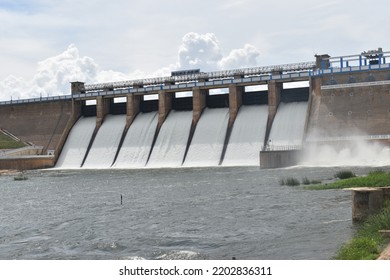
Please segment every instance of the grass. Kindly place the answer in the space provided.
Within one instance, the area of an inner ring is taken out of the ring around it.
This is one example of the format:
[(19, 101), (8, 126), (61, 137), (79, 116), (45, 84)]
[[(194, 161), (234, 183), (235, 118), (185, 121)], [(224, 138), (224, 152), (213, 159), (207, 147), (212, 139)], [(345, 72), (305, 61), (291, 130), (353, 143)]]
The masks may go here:
[(19, 141), (16, 141), (12, 139), (6, 135), (0, 132), (0, 149), (11, 149), (20, 148), (25, 146), (25, 144)]
[(381, 187), (390, 186), (390, 172), (385, 172), (381, 170), (371, 172), (366, 176), (349, 178), (347, 179), (341, 179), (334, 182), (327, 184), (311, 185), (304, 188), (314, 190), (333, 189), (339, 189), (357, 187)]
[(302, 180), (302, 184), (305, 185), (310, 185), (321, 184), (321, 180), (310, 180), (306, 177), (305, 176)]
[(367, 260), (376, 259), (379, 255), (384, 246), (389, 242), (389, 239), (384, 238), (378, 231), (384, 229), (390, 229), (390, 201), (387, 201), (382, 209), (378, 214), (368, 217), (366, 221), (362, 224), (360, 229), (357, 232), (354, 238), (340, 248), (337, 255), (336, 254), (335, 259), (344, 260)]

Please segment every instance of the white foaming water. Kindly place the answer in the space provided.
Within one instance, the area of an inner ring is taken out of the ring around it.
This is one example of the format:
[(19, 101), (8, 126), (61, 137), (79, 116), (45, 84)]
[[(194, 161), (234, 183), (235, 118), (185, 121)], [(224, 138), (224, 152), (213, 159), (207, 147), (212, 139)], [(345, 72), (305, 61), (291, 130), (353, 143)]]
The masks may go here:
[(202, 259), (202, 255), (199, 253), (191, 251), (187, 251), (181, 250), (183, 251), (172, 251), (161, 255), (156, 258), (156, 259), (161, 260), (191, 260)]
[(264, 143), (264, 139), (266, 131), (268, 115), (268, 106), (264, 105), (254, 105), (250, 106), (241, 106), (234, 124), (222, 165), (227, 166), (238, 166), (259, 165), (259, 154), (261, 147)]
[(274, 120), (272, 126), (270, 133), (269, 140), (270, 147), (272, 148), (278, 149), (278, 146), (290, 146), (301, 145), (303, 137), (306, 117), (307, 108), (308, 102), (294, 102), (292, 103), (280, 103)]
[(101, 127), (100, 127), (92, 145), (89, 152), (85, 162), (82, 168), (109, 168), (112, 164), (119, 145), (122, 134), (126, 124), (126, 115), (107, 115), (104, 120)]
[(223, 147), (228, 123), (229, 113), (228, 108), (223, 108), (213, 109), (205, 108), (198, 123), (185, 161), (183, 165), (188, 167), (205, 166), (217, 166), (219, 163)]
[(136, 168), (145, 167), (150, 151), (155, 133), (157, 125), (158, 120), (157, 116), (158, 116), (157, 112), (151, 112), (149, 113), (139, 113), (131, 125), (128, 131), (123, 143), (117, 159), (113, 166), (117, 168)]
[(81, 117), (75, 124), (71, 130), (66, 141), (56, 165), (56, 168), (69, 169), (80, 168), (89, 144), (91, 138), (96, 125), (96, 118), (92, 117)]
[(147, 165), (149, 167), (178, 167), (182, 165), (191, 126), (193, 111), (171, 111), (162, 126), (152, 152), (151, 156)]
[(362, 141), (354, 141), (348, 142), (348, 145), (343, 147), (321, 144), (316, 145), (311, 143), (308, 143), (305, 148), (304, 155), (300, 165), (307, 166), (361, 166), (386, 166), (390, 165), (390, 147), (387, 147), (380, 144), (361, 140)]

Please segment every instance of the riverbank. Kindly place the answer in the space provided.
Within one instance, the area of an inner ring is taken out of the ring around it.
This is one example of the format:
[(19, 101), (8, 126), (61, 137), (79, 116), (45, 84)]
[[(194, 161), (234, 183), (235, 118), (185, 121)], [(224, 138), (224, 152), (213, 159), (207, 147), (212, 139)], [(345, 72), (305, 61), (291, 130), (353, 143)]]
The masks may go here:
[(304, 188), (306, 189), (313, 190), (338, 189), (356, 188), (363, 187), (383, 187), (390, 186), (390, 172), (386, 172), (382, 170), (376, 170), (371, 172), (365, 176), (358, 176), (345, 179), (340, 179), (336, 181), (326, 184), (311, 185)]
[(360, 226), (354, 237), (346, 244), (340, 248), (335, 258), (343, 260), (370, 260), (377, 259), (383, 251), (383, 257), (389, 256), (390, 251), (386, 248), (390, 242), (390, 238), (382, 234), (380, 231), (390, 229), (390, 201), (387, 201), (379, 213), (369, 216)]
[[(334, 259), (349, 260), (389, 259), (390, 259), (390, 237), (379, 232), (385, 230), (390, 230), (390, 200), (384, 202), (382, 209), (374, 211), (374, 214), (364, 219), (354, 237), (347, 243), (341, 247)], [(390, 186), (390, 172), (379, 169), (370, 172), (364, 176), (356, 176), (355, 173), (349, 170), (342, 170), (333, 175), (336, 178), (340, 178), (335, 181), (324, 184), (317, 184), (304, 187), (304, 189), (313, 190), (349, 189), (356, 190), (363, 188), (384, 188)], [(384, 201), (388, 198), (388, 193), (384, 191), (387, 194), (383, 196)]]
[[(348, 260), (390, 259), (390, 239), (388, 235), (384, 235), (380, 231), (390, 229), (390, 201), (385, 201), (382, 209), (377, 213), (368, 217), (363, 221), (355, 235), (349, 242), (341, 247), (336, 255), (335, 259)], [(385, 172), (381, 170), (371, 171), (368, 175), (358, 177), (352, 176), (346, 179), (341, 179), (328, 184), (311, 186), (307, 187), (307, 189), (317, 190), (332, 189), (346, 189), (350, 188), (359, 189), (357, 188), (383, 187), (390, 186), (390, 172)]]

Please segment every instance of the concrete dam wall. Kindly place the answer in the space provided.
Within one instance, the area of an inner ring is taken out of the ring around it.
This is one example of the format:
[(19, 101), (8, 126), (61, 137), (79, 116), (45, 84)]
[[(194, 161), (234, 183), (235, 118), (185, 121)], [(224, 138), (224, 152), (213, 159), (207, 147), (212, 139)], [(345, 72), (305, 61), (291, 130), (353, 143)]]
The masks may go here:
[(31, 143), (38, 146), (43, 146), (45, 151), (50, 150), (55, 150), (70, 118), (72, 110), (72, 101), (62, 101), (43, 102), (25, 103), (4, 105), (0, 106), (0, 127), (10, 132), (23, 141)]
[[(5, 103), (0, 104), (0, 126), (24, 141), (43, 146), (45, 154), (48, 150), (55, 150), (54, 163), (63, 168), (110, 168), (201, 166), (230, 165), (259, 165), (265, 168), (293, 165), (300, 161), (300, 151), (313, 144), (328, 143), (335, 145), (346, 145), (355, 138), (378, 142), (388, 147), (390, 142), (390, 65), (386, 63), (385, 57), (376, 54), (368, 57), (358, 56), (358, 65), (353, 66), (344, 58), (333, 59), (328, 56), (316, 56), (317, 61), (309, 66), (300, 64), (267, 68), (268, 73), (264, 73), (245, 75), (245, 69), (237, 74), (211, 73), (214, 79), (204, 78), (204, 72), (193, 82), (194, 76), (178, 77), (189, 81), (171, 82), (162, 82), (160, 78), (119, 85), (115, 88), (116, 84), (88, 85), (77, 82), (72, 84), (72, 94), (65, 99), (53, 101), (49, 100)], [(289, 82), (307, 82), (309, 87), (285, 88)], [(211, 90), (225, 88), (225, 94), (211, 94)], [(266, 86), (267, 90), (252, 90), (253, 86)], [(88, 123), (88, 132), (80, 127), (82, 122)], [(81, 142), (81, 133), (89, 134)], [(337, 67), (332, 67), (332, 63), (342, 63)], [(178, 97), (181, 92), (188, 93), (183, 97)], [(95, 104), (89, 105), (87, 100), (93, 100)], [(101, 157), (104, 164), (98, 165)], [(372, 64), (371, 57), (377, 60)], [(122, 98), (121, 102), (117, 101), (118, 96)], [(265, 69), (254, 69), (260, 72)]]
[(390, 135), (390, 82), (389, 71), (367, 71), (367, 72), (348, 74), (342, 74), (335, 76), (328, 76), (316, 80), (312, 93), (312, 101), (310, 119), (309, 117), (308, 137), (323, 137), (325, 138), (332, 137), (366, 135)]

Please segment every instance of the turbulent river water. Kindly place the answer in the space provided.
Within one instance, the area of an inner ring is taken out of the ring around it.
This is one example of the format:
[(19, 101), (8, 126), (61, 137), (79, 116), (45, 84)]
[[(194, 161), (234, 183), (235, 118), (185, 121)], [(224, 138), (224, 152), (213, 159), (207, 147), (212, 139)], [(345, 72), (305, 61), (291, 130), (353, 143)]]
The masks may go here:
[[(351, 220), (351, 191), (340, 190), (309, 191), (299, 187), (280, 186), (281, 178), (290, 177), (329, 180), (339, 168), (318, 168), (300, 167), (272, 170), (261, 170), (257, 167), (220, 167), (212, 168), (148, 169), (128, 170), (113, 169), (107, 170), (53, 170), (31, 171), (26, 174), (28, 180), (16, 182), (12, 176), (0, 176), (0, 259), (218, 259), (327, 259), (331, 258), (340, 246), (352, 236), (354, 229)], [(358, 174), (365, 174), (373, 168), (351, 168)]]

